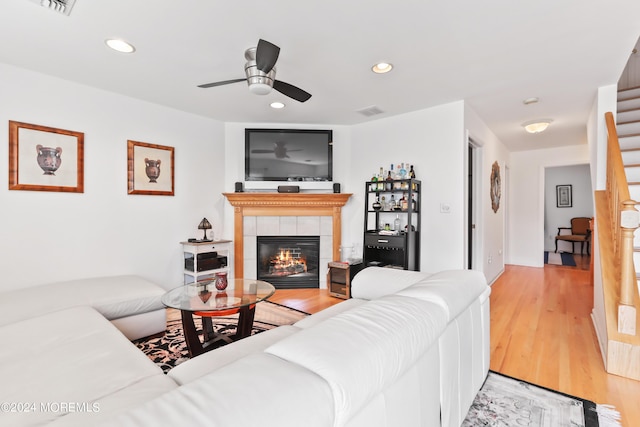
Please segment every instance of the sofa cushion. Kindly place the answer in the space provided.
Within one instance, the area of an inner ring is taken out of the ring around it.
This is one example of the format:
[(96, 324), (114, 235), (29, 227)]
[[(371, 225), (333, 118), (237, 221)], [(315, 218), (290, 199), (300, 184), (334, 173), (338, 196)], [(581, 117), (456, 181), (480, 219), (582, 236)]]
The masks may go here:
[(206, 426), (315, 427), (333, 426), (333, 402), (328, 384), (315, 374), (299, 366), (265, 353), (248, 356), (165, 394), (127, 413), (106, 421), (98, 426), (129, 427), (170, 426)]
[(54, 427), (85, 427), (95, 425), (102, 420), (109, 419), (136, 407), (152, 399), (178, 387), (176, 383), (171, 380), (164, 375), (155, 375), (143, 379), (117, 392), (106, 396), (100, 399), (96, 404), (99, 411), (81, 411), (71, 412), (64, 416), (59, 417), (47, 425)]
[(237, 341), (230, 345), (226, 345), (208, 352), (186, 361), (178, 365), (169, 371), (167, 375), (179, 384), (185, 384), (193, 381), (205, 375), (248, 355), (261, 352), (274, 343), (299, 331), (300, 329), (294, 326), (288, 325), (284, 325), (251, 336)]
[(392, 294), (413, 284), (429, 276), (429, 273), (380, 267), (367, 267), (356, 274), (352, 280), (351, 285), (351, 296), (358, 299), (373, 300), (383, 296)]
[[(176, 387), (175, 383), (164, 375), (161, 369), (124, 337), (113, 325), (94, 309), (84, 306), (72, 308), (38, 316), (31, 312), (32, 318), (0, 327), (0, 339), (5, 349), (0, 355), (0, 376), (2, 383), (0, 390), (0, 402), (32, 402), (37, 405), (53, 403), (99, 404), (106, 414), (116, 409), (109, 406), (122, 404), (116, 395), (130, 396), (127, 388), (156, 376), (165, 386), (139, 390), (138, 401), (151, 399), (169, 388)], [(56, 407), (52, 410), (39, 410), (27, 413), (0, 413), (0, 425), (23, 426), (39, 425), (72, 412), (74, 408)]]
[(333, 392), (337, 426), (342, 425), (359, 411), (363, 406), (384, 389), (392, 384), (434, 345), (446, 326), (446, 314), (440, 306), (423, 300), (395, 295), (389, 295), (356, 307), (349, 311), (337, 315), (313, 327), (304, 329), (297, 333), (274, 344), (265, 351), (313, 371), (328, 382)]
[[(166, 291), (159, 286), (138, 276), (130, 275), (89, 278), (41, 285), (2, 293), (0, 300), (0, 326), (32, 317), (36, 313), (43, 314), (71, 307), (86, 305), (92, 306), (105, 317), (110, 320), (141, 313), (148, 312), (164, 308), (160, 298)], [(30, 310), (24, 310), (26, 300)]]
[(397, 294), (429, 301), (439, 305), (446, 311), (448, 320), (454, 319), (489, 289), (484, 276), (482, 272), (471, 270), (450, 270), (436, 273), (427, 277), (420, 281), (397, 292)]
[(320, 323), (329, 318), (362, 304), (366, 303), (366, 300), (360, 299), (348, 299), (304, 318), (295, 323), (294, 325), (299, 328), (308, 328)]

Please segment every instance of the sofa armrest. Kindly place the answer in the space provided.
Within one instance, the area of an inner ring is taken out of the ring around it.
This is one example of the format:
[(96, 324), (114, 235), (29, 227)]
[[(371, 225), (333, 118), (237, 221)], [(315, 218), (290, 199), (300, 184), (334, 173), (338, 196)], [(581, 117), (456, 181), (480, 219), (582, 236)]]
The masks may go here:
[[(137, 314), (145, 313), (165, 308), (160, 299), (166, 291), (161, 287), (141, 277), (133, 275), (123, 275), (119, 276), (95, 277), (47, 284), (10, 291), (0, 294), (0, 326), (33, 317), (34, 313), (44, 314), (79, 306), (89, 306), (94, 308), (109, 320), (116, 319)], [(24, 309), (26, 303), (29, 310)]]
[(353, 298), (371, 300), (379, 298), (383, 296), (393, 294), (414, 284), (430, 276), (429, 273), (380, 267), (367, 267), (355, 275), (351, 283), (351, 294)]

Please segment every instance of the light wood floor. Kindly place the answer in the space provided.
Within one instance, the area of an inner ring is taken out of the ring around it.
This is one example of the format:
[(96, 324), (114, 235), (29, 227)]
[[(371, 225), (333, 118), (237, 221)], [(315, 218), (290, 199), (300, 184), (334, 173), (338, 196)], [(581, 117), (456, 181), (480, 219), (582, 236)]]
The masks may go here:
[[(593, 289), (589, 279), (588, 257), (584, 257), (587, 261), (581, 264), (576, 257), (578, 267), (546, 266), (542, 268), (525, 267), (508, 265), (499, 279), (492, 285), (491, 306), (491, 370), (515, 377), (546, 387), (596, 402), (614, 405), (621, 414), (623, 427), (640, 427), (640, 382), (605, 373), (590, 314), (593, 306)], [(278, 290), (271, 300), (312, 314), (343, 300), (329, 296), (326, 290), (306, 289), (302, 290)]]

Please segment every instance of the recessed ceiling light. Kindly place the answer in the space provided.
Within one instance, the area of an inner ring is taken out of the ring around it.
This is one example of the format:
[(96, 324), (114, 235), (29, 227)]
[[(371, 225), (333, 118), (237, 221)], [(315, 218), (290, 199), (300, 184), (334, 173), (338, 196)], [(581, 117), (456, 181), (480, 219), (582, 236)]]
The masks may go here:
[(281, 109), (285, 107), (285, 104), (281, 102), (273, 102), (269, 105), (273, 108), (276, 109)]
[(552, 121), (551, 119), (541, 119), (535, 120), (523, 123), (522, 125), (528, 133), (538, 133), (542, 132), (547, 129), (547, 128)]
[(375, 73), (382, 74), (390, 72), (392, 70), (393, 66), (392, 64), (384, 62), (381, 62), (376, 64), (372, 67), (372, 71)]
[(533, 97), (523, 100), (523, 102), (526, 106), (527, 105), (533, 104), (538, 102), (540, 100), (536, 97)]
[(108, 39), (104, 42), (112, 49), (122, 53), (132, 53), (135, 51), (135, 47), (129, 43), (121, 39)]

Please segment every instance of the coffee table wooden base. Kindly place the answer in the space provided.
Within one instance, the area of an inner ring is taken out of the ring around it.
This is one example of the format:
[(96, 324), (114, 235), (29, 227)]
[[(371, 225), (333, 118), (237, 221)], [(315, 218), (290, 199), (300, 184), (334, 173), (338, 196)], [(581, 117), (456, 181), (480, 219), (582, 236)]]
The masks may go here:
[(218, 347), (216, 344), (222, 341), (229, 343), (250, 336), (253, 327), (253, 323), (255, 316), (255, 304), (238, 308), (239, 314), (236, 334), (231, 335), (223, 334), (214, 331), (212, 319), (216, 315), (215, 311), (210, 312), (212, 315), (205, 315), (206, 312), (199, 312), (202, 316), (203, 334), (203, 339), (201, 341), (195, 325), (194, 318), (195, 313), (191, 311), (181, 310), (181, 315), (184, 335), (190, 357), (194, 357)]

